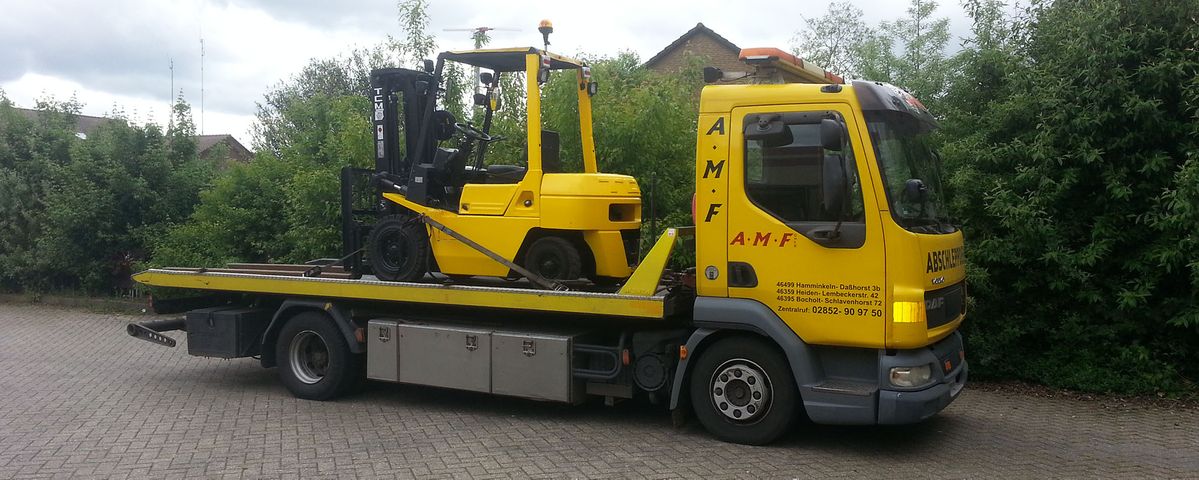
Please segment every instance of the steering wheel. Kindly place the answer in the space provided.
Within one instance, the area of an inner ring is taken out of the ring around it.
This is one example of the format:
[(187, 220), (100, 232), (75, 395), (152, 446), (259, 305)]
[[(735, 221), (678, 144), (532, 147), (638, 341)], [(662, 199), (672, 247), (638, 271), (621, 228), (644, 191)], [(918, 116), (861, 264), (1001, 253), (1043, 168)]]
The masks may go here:
[(456, 122), (453, 127), (468, 138), (483, 142), (491, 142), (494, 138), (469, 123)]

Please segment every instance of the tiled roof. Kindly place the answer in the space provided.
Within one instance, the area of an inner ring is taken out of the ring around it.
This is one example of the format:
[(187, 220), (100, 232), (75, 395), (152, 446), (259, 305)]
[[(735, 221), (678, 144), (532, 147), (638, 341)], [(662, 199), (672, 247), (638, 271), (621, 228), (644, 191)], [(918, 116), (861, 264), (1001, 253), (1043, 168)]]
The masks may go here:
[[(99, 126), (115, 120), (110, 118), (85, 115), (75, 115), (76, 121), (76, 132), (88, 135), (92, 134)], [(31, 121), (36, 121), (41, 113), (39, 110), (20, 108), (14, 107), (15, 110)]]
[(719, 44), (729, 49), (732, 53), (736, 54), (740, 52), (740, 47), (715, 32), (706, 26), (701, 22), (674, 41), (658, 53), (645, 62), (643, 66), (650, 67), (655, 63), (665, 57), (673, 50), (683, 45), (691, 38), (701, 33), (709, 35), (712, 38)]
[[(197, 153), (201, 154), (226, 139), (230, 139), (230, 147), (248, 156), (251, 152), (233, 136), (229, 134), (213, 134), (211, 135), (199, 135), (195, 136), (197, 147)], [(123, 121), (110, 118), (85, 115), (75, 115), (76, 121), (76, 132), (90, 135), (103, 124), (114, 121)], [(42, 112), (38, 110), (13, 107), (16, 111), (31, 121), (36, 121)]]

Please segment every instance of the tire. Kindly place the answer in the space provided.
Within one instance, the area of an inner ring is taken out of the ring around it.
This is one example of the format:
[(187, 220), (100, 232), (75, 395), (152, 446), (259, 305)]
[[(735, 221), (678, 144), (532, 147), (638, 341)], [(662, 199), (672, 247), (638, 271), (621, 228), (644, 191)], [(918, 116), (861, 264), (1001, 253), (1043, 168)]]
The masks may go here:
[(745, 336), (737, 336), (723, 339), (703, 350), (690, 375), (690, 399), (696, 416), (708, 431), (721, 440), (733, 443), (755, 445), (769, 444), (791, 429), (797, 417), (799, 398), (794, 378), (785, 358), (774, 345), (763, 339)]
[(373, 272), (378, 279), (389, 281), (415, 281), (421, 279), (428, 271), (430, 252), (427, 230), (423, 224), (411, 221), (411, 217), (400, 215), (392, 215), (380, 219), (371, 230), (367, 242), (368, 259)]
[(525, 256), (525, 268), (534, 273), (550, 280), (578, 280), (582, 274), (582, 259), (574, 244), (564, 238), (553, 236), (548, 236), (536, 240), (530, 246)]
[(364, 355), (351, 352), (343, 334), (328, 316), (322, 313), (310, 311), (293, 316), (283, 327), (276, 343), (276, 355), (278, 372), (281, 381), (295, 397), (312, 400), (327, 400), (339, 397), (357, 388), (364, 380)]

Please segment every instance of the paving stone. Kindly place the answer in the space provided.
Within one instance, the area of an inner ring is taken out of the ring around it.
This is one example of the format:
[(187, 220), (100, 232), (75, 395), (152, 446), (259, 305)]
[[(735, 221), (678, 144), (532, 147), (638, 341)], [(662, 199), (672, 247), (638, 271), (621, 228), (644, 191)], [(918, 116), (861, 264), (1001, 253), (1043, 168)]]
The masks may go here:
[(607, 408), (595, 402), (580, 406), (566, 406), (431, 388), (371, 383), (361, 394), (328, 403), (295, 399), (277, 382), (275, 369), (262, 369), (254, 359), (223, 360), (188, 357), (182, 333), (172, 333), (181, 343), (173, 350), (127, 337), (124, 325), (145, 317), (98, 314), (46, 306), (0, 304), (0, 478), (94, 477), (99, 478), (511, 478), (854, 478), (869, 477), (1030, 478), (1199, 478), (1199, 411), (1145, 406), (1117, 408), (1070, 398), (1028, 398), (1015, 391), (982, 392), (970, 390), (938, 416), (916, 426), (855, 428), (802, 425), (774, 446), (750, 447), (718, 442), (693, 421), (681, 429), (672, 428), (669, 413), (645, 402), (631, 401)]

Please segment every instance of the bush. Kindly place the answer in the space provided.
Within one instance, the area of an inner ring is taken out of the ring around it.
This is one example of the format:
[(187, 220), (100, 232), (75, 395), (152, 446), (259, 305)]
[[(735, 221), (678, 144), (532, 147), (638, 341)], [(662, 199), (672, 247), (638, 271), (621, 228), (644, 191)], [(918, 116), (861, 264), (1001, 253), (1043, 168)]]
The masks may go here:
[(1134, 1), (1104, 1), (1037, 3), (1015, 24), (982, 24), (987, 42), (966, 50), (961, 56), (961, 75), (948, 93), (944, 137), (956, 212), (962, 217), (967, 238), (973, 313), (964, 327), (979, 373), (1086, 390), (1140, 392), (1186, 388), (1199, 376), (1199, 199), (1199, 56), (1194, 1), (1163, 2), (1150, 9)]

